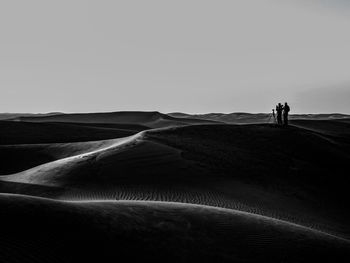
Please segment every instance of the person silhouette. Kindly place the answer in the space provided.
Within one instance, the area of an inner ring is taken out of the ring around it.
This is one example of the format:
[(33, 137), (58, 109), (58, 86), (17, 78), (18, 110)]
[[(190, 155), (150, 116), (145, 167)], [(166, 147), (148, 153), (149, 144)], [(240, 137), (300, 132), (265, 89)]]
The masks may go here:
[(287, 103), (286, 101), (283, 108), (283, 118), (284, 126), (288, 126), (288, 117), (290, 110), (290, 108), (288, 104)]
[(282, 117), (283, 107), (281, 103), (278, 103), (277, 107), (276, 105), (277, 119), (277, 123), (278, 125), (282, 125), (283, 124), (282, 121)]

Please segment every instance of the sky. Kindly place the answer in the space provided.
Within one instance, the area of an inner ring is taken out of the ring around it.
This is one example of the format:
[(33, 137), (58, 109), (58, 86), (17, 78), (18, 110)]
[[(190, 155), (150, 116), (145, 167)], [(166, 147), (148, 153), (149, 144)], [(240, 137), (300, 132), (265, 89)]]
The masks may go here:
[(132, 110), (199, 113), (216, 112), (270, 112), (276, 103), (288, 101), (293, 113), (350, 113), (350, 1), (344, 0), (186, 0), (117, 0), (59, 0), (1, 0), (0, 5), (0, 112), (94, 112)]

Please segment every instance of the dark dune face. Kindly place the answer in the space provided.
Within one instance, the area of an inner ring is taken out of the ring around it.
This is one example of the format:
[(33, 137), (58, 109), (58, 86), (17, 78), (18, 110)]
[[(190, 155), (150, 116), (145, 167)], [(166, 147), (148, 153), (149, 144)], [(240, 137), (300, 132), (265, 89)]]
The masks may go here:
[(347, 241), (297, 226), (263, 217), (233, 211), (207, 207), (169, 203), (138, 202), (96, 203), (68, 203), (17, 196), (0, 195), (0, 204), (7, 212), (2, 218), (3, 223), (10, 226), (3, 230), (0, 239), (3, 251), (0, 255), (5, 261), (9, 257), (15, 262), (73, 262), (87, 260), (107, 261), (112, 260), (142, 260), (142, 262), (281, 262), (301, 262), (330, 261), (343, 262), (349, 255), (350, 246)]
[(292, 122), (295, 126), (307, 129), (323, 134), (337, 137), (338, 139), (340, 138), (345, 139), (349, 138), (350, 132), (350, 121), (347, 119), (340, 119), (338, 120), (311, 120), (313, 121), (307, 120), (293, 120)]
[(0, 158), (3, 162), (0, 168), (0, 174), (10, 174), (23, 171), (42, 164), (52, 162), (56, 160), (64, 158), (107, 147), (119, 140), (117, 139), (113, 139), (109, 140), (105, 140), (84, 142), (64, 143), (29, 144), (7, 145), (0, 145)]
[[(298, 175), (300, 180), (313, 180), (328, 171), (333, 173), (338, 180), (344, 180), (347, 176), (343, 172), (349, 157), (348, 152), (350, 144), (344, 143), (342, 135), (338, 137), (326, 132), (321, 135), (316, 132), (295, 127), (283, 129), (267, 125), (248, 125), (244, 126), (226, 125), (203, 125), (201, 126), (189, 126), (181, 128), (163, 130), (159, 131), (155, 130), (146, 133), (146, 137), (173, 147), (180, 149), (185, 158), (197, 161), (220, 174), (226, 174), (230, 171), (235, 173), (237, 177), (246, 173), (246, 180), (267, 180), (270, 185), (272, 179), (279, 179), (283, 174), (283, 181), (295, 182)], [(350, 126), (342, 125), (342, 134), (349, 135)], [(320, 178), (328, 183), (327, 178)]]
[[(350, 127), (342, 120), (313, 121), (297, 120), (292, 127), (281, 128), (265, 124), (243, 125), (225, 125), (221, 124), (195, 125), (148, 130), (140, 132), (144, 126), (130, 125), (128, 137), (100, 141), (76, 142), (75, 132), (70, 133), (72, 127), (89, 136), (97, 136), (90, 129), (117, 134), (129, 124), (59, 123), (18, 123), (22, 125), (39, 125), (35, 127), (61, 127), (67, 143), (49, 143), (0, 146), (0, 155), (6, 162), (1, 165), (0, 192), (21, 194), (26, 196), (3, 195), (2, 208), (11, 211), (6, 220), (11, 221), (13, 215), (22, 211), (19, 207), (23, 205), (23, 217), (30, 218), (41, 232), (42, 243), (49, 243), (46, 228), (39, 225), (53, 226), (46, 222), (57, 222), (59, 240), (78, 243), (91, 248), (101, 240), (107, 258), (114, 257), (108, 251), (118, 249), (120, 255), (131, 254), (138, 259), (165, 261), (170, 258), (175, 262), (201, 260), (212, 263), (216, 260), (232, 262), (307, 262), (324, 259), (332, 261), (348, 254), (347, 241), (350, 237), (347, 164), (350, 160)], [(28, 195), (44, 197), (61, 201), (30, 199)], [(46, 219), (38, 219), (40, 209), (48, 210), (45, 215)], [(74, 228), (79, 222), (84, 225), (76, 233)], [(138, 203), (144, 201), (162, 201), (162, 203)], [(322, 247), (322, 253), (315, 255), (315, 249)], [(60, 247), (53, 244), (47, 251)], [(117, 200), (130, 200), (126, 203), (114, 202)], [(32, 246), (26, 243), (17, 245), (21, 247)], [(25, 237), (18, 231), (18, 240)], [(190, 204), (205, 205), (210, 207), (191, 206)], [(228, 208), (218, 211), (212, 207)], [(46, 133), (42, 133), (41, 141), (45, 139)], [(183, 205), (175, 205), (168, 202), (177, 202)], [(102, 252), (102, 245), (95, 252)], [(72, 204), (63, 201), (78, 201)], [(54, 218), (68, 218), (61, 221)], [(135, 250), (143, 252), (134, 255)], [(109, 203), (94, 202), (103, 200)], [(27, 139), (32, 139), (29, 133)]]
[(38, 123), (20, 122), (0, 121), (0, 158), (2, 161), (0, 168), (0, 174), (8, 174), (22, 171), (38, 165), (85, 152), (97, 147), (107, 144), (109, 142), (90, 142), (93, 141), (120, 138), (133, 135), (148, 128), (142, 125), (130, 124), (96, 124), (92, 123), (88, 124), (82, 123)]
[(0, 145), (27, 144), (59, 143), (93, 141), (98, 140), (112, 139), (129, 136), (143, 130), (147, 129), (149, 128), (141, 125), (127, 124), (106, 124), (62, 123), (38, 123), (24, 122), (4, 121), (0, 121)]

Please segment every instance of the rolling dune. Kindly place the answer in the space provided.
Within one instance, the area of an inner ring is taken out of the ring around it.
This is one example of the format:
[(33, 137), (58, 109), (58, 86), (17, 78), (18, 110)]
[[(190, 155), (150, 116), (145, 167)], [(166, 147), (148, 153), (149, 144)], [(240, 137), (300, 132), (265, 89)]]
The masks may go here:
[(42, 164), (69, 157), (110, 147), (120, 141), (122, 139), (114, 139), (110, 140), (105, 140), (84, 142), (66, 143), (37, 144), (2, 145), (0, 145), (0, 159), (4, 161), (0, 168), (0, 174), (9, 174), (23, 171)]
[(38, 117), (49, 116), (59, 114), (63, 114), (58, 112), (57, 112), (54, 112), (50, 113), (37, 114), (29, 113), (0, 113), (0, 120), (10, 120), (15, 119), (21, 117)]
[[(237, 126), (233, 125), (198, 125), (178, 128), (156, 129), (139, 133), (130, 137), (113, 140), (84, 143), (46, 146), (45, 151), (55, 160), (15, 174), (1, 176), (1, 192), (30, 194), (64, 200), (146, 200), (191, 203), (234, 209), (267, 216), (292, 222), (340, 236), (349, 237), (350, 231), (347, 222), (349, 218), (344, 190), (346, 177), (343, 169), (349, 158), (345, 146), (341, 147), (316, 133), (299, 128), (281, 129), (266, 125)], [(332, 177), (319, 178), (328, 172), (332, 173)], [(282, 167), (286, 170), (281, 174)]]
[[(237, 124), (244, 124), (263, 123), (267, 123), (269, 120), (272, 124), (271, 113), (248, 113), (244, 112), (224, 113), (219, 113), (197, 114), (189, 114), (178, 112), (168, 113), (168, 115), (178, 118), (194, 118), (199, 119), (216, 121), (224, 123)], [(334, 113), (332, 114), (291, 114), (290, 117), (291, 120), (304, 120), (308, 121), (317, 120), (338, 120), (336, 121), (348, 120), (350, 116), (345, 114)]]
[(180, 126), (192, 124), (215, 123), (219, 123), (219, 121), (191, 118), (185, 118), (187, 119), (173, 117), (162, 113), (156, 112), (148, 112), (128, 111), (123, 112), (99, 113), (66, 114), (56, 115), (51, 116), (35, 117), (19, 117), (12, 120), (31, 122), (55, 122), (78, 123), (93, 123), (116, 124), (135, 124), (142, 125), (146, 126), (150, 128), (156, 128), (172, 126)]
[(169, 202), (144, 202), (136, 201), (102, 202), (64, 202), (24, 196), (0, 194), (0, 206), (8, 212), (2, 216), (2, 223), (10, 226), (3, 230), (0, 239), (1, 248), (0, 259), (6, 260), (11, 257), (12, 262), (72, 262), (88, 260), (108, 261), (123, 260), (149, 262), (299, 262), (327, 261), (346, 262), (349, 257), (349, 241), (293, 224), (282, 221), (238, 211), (199, 205), (192, 205)]
[(339, 137), (346, 138), (350, 136), (350, 122), (346, 121), (349, 119), (341, 119), (339, 120), (294, 120), (292, 121), (293, 125), (323, 134)]
[[(163, 262), (170, 257), (175, 262), (201, 261), (242, 262), (305, 262), (326, 260), (339, 262), (344, 258), (349, 259), (350, 221), (349, 202), (347, 196), (347, 164), (350, 160), (349, 126), (346, 122), (330, 121), (301, 121), (295, 121), (295, 126), (283, 128), (265, 124), (243, 125), (208, 124), (150, 129), (138, 124), (70, 123), (46, 123), (2, 122), (6, 129), (15, 128), (13, 145), (1, 145), (0, 206), (6, 213), (1, 222), (8, 227), (0, 235), (1, 257), (17, 262), (68, 262), (91, 259), (100, 260), (132, 259), (153, 262)], [(88, 138), (97, 138), (101, 140), (77, 141), (79, 131)], [(34, 143), (58, 140), (64, 138), (64, 143)], [(35, 131), (33, 138), (30, 133), (19, 133), (22, 127), (24, 131)], [(120, 130), (129, 132), (128, 136), (120, 137)], [(116, 135), (113, 139), (103, 140), (106, 133), (110, 136)], [(30, 144), (19, 144), (24, 139)]]
[(61, 143), (90, 141), (112, 139), (130, 136), (140, 131), (148, 129), (148, 127), (134, 124), (102, 124), (88, 123), (90, 124), (82, 123), (36, 123), (26, 122), (4, 121), (0, 121), (0, 145), (29, 144)]

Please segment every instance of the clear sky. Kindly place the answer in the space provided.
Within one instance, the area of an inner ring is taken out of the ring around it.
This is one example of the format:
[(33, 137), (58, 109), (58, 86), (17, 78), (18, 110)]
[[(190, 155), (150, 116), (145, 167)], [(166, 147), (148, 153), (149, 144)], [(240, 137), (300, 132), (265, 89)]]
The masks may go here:
[(192, 113), (245, 111), (250, 112), (269, 112), (276, 102), (290, 101), (293, 113), (339, 112), (350, 113), (350, 1), (344, 0), (226, 0), (146, 0), (110, 0), (62, 0), (58, 1), (42, 0), (1, 0), (0, 5), (0, 112), (85, 112), (131, 110), (157, 110), (163, 112), (179, 111)]

